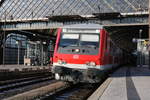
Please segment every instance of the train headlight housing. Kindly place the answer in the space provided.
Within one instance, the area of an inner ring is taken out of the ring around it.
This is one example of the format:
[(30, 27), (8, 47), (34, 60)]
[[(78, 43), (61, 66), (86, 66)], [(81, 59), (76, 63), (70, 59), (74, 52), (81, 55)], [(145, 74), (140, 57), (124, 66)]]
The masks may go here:
[(63, 65), (61, 64), (66, 64), (66, 61), (60, 60), (58, 60), (58, 64)]
[(75, 49), (75, 53), (76, 51), (77, 53), (81, 51), (79, 49)]
[(61, 64), (59, 65), (63, 64), (63, 61), (62, 60), (58, 60), (58, 64)]
[(96, 63), (94, 62), (87, 62), (86, 65), (91, 66), (96, 66)]
[(96, 63), (94, 62), (90, 62), (90, 66), (96, 66)]

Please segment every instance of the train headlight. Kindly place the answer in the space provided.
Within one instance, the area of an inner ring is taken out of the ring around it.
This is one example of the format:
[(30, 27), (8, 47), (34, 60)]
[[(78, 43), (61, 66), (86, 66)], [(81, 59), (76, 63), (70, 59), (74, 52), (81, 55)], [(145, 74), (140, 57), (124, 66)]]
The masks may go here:
[(63, 65), (61, 64), (66, 64), (66, 61), (58, 60), (58, 64)]
[(90, 62), (90, 66), (96, 66), (96, 63), (94, 62)]
[(96, 63), (94, 62), (87, 62), (86, 65), (91, 66), (96, 66)]
[(75, 49), (75, 53), (76, 51), (77, 53), (81, 51), (79, 49)]
[(63, 61), (63, 64), (66, 64), (66, 61)]
[(58, 64), (62, 65), (63, 63), (63, 61), (62, 60), (58, 60)]

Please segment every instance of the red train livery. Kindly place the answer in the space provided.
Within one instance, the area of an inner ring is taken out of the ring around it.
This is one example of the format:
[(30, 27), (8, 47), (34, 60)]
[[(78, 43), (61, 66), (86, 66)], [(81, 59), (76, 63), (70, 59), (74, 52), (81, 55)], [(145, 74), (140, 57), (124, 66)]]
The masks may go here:
[(58, 29), (57, 36), (54, 53), (53, 60), (53, 64), (52, 71), (55, 75), (55, 79), (73, 82), (82, 82), (95, 83), (99, 82), (102, 78), (104, 74), (113, 68), (122, 63), (121, 60), (123, 54), (122, 50), (117, 47), (111, 40), (108, 33), (107, 32), (101, 25), (97, 24), (77, 24), (75, 25), (69, 25)]

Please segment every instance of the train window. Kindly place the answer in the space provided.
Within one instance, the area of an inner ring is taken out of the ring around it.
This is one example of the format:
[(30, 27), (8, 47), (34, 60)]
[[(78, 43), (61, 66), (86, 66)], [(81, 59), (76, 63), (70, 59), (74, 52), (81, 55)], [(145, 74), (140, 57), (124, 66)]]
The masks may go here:
[(112, 53), (112, 42), (110, 40), (110, 49), (109, 47), (110, 50), (111, 55)]
[(79, 34), (63, 34), (62, 37), (62, 39), (79, 39)]
[(61, 37), (59, 46), (77, 46), (78, 45), (79, 35), (80, 34), (62, 34), (62, 37)]
[(108, 42), (107, 33), (106, 35), (105, 46), (106, 46), (105, 49), (106, 47), (106, 51), (108, 47)]
[(98, 42), (99, 40), (99, 36), (97, 35), (86, 35), (82, 34), (81, 37), (81, 41), (87, 41), (94, 42)]
[[(81, 33), (62, 33), (60, 38), (58, 50), (59, 53), (72, 54), (83, 54), (94, 55), (98, 54), (99, 50), (99, 42), (100, 38), (99, 34), (87, 33), (89, 34)], [(79, 52), (75, 52), (76, 49), (80, 49)]]
[(99, 45), (99, 35), (95, 35), (89, 34), (88, 35), (82, 34), (80, 38), (80, 45), (82, 46), (84, 46), (89, 45), (87, 46), (91, 45), (90, 46), (98, 47)]

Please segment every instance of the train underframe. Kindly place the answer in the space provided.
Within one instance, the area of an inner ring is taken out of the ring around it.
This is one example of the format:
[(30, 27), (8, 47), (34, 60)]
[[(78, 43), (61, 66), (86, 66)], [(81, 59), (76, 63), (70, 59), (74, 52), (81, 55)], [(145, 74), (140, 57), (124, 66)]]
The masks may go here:
[(93, 83), (97, 83), (104, 79), (104, 76), (105, 78), (107, 72), (109, 71), (107, 70), (102, 70), (94, 68), (82, 69), (75, 69), (69, 68), (62, 66), (55, 66), (54, 68), (53, 66), (52, 72), (55, 73), (55, 79), (70, 82), (76, 83), (80, 82)]

